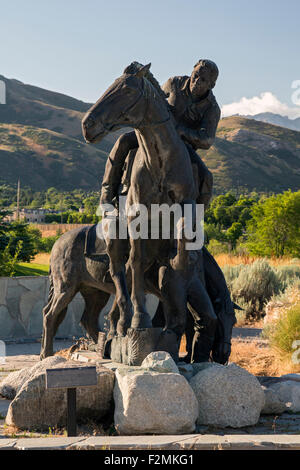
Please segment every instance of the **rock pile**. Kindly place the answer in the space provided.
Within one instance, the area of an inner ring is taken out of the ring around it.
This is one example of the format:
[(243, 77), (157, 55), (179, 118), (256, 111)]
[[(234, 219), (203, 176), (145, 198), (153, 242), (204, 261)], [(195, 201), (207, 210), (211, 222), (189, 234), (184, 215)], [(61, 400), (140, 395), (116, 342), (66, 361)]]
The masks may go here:
[[(77, 414), (79, 419), (93, 418), (99, 421), (114, 409), (114, 424), (118, 433), (122, 435), (155, 434), (181, 434), (194, 433), (197, 425), (207, 425), (238, 428), (257, 424), (261, 414), (279, 414), (288, 411), (296, 413), (300, 411), (300, 374), (292, 374), (278, 378), (256, 377), (232, 363), (226, 366), (213, 363), (190, 364), (180, 363), (176, 364), (168, 353), (160, 351), (149, 354), (140, 366), (132, 366), (116, 365), (116, 372), (99, 364), (96, 365), (98, 380), (97, 387), (77, 388)], [(45, 370), (51, 368), (78, 367), (78, 362), (55, 356), (44, 360), (34, 366), (12, 373), (0, 383), (0, 395), (13, 400), (10, 405), (6, 419), (6, 424), (29, 430), (61, 426), (66, 425), (66, 390), (47, 390), (45, 385)]]

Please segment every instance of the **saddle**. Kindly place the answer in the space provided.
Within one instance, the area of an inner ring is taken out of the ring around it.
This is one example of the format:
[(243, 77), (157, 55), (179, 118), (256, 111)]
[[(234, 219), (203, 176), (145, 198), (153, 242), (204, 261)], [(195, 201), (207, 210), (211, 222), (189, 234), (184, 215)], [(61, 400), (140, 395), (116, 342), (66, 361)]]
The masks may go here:
[(106, 245), (104, 240), (97, 237), (97, 224), (93, 225), (94, 226), (89, 227), (85, 234), (85, 238), (84, 255), (89, 258), (96, 261), (100, 261), (105, 263), (109, 263), (108, 255), (106, 249)]

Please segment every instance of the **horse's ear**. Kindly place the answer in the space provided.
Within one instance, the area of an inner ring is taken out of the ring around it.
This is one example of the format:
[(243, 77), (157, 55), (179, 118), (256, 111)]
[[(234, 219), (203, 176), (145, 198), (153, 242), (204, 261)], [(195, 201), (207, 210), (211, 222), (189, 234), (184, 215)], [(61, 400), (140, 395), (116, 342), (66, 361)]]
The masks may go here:
[(137, 71), (135, 75), (138, 77), (142, 77), (146, 75), (149, 71), (151, 66), (151, 63), (150, 63), (146, 65), (142, 67), (142, 68)]

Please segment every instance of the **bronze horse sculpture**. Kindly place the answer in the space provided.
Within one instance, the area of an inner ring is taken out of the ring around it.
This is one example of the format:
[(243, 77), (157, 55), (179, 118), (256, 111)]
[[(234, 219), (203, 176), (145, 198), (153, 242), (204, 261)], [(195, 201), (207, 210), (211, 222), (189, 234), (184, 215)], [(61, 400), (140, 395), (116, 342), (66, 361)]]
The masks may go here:
[[(87, 113), (82, 122), (83, 134), (88, 143), (100, 142), (110, 131), (126, 126), (134, 127), (139, 145), (133, 164), (127, 200), (127, 208), (141, 204), (150, 211), (151, 204), (166, 204), (171, 207), (174, 203), (193, 205), (197, 195), (190, 157), (187, 148), (177, 132), (174, 120), (169, 110), (166, 99), (159, 85), (150, 79), (149, 69), (151, 64), (137, 68), (133, 62)], [(125, 335), (128, 328), (147, 328), (153, 326), (145, 307), (145, 296), (144, 273), (156, 259), (162, 261), (172, 249), (172, 234), (171, 239), (159, 241), (130, 238), (130, 252), (129, 263), (131, 274), (131, 303), (126, 284), (125, 265), (124, 258), (120, 253), (120, 240), (108, 240), (107, 249), (110, 260), (110, 271), (116, 290), (116, 297), (120, 313), (117, 332), (121, 335)], [(182, 295), (175, 295), (168, 288), (168, 280), (164, 279), (164, 286), (166, 310), (166, 326), (178, 330), (178, 337), (184, 332), (185, 319), (182, 313), (186, 302)], [(178, 252), (172, 261), (172, 269), (181, 271), (186, 258), (184, 244), (178, 240)], [(172, 296), (172, 313), (168, 306)], [(177, 325), (174, 325), (173, 317), (177, 317)], [(129, 214), (128, 218), (129, 224), (133, 219)], [(131, 304), (134, 307), (132, 317)]]
[[(155, 241), (147, 244), (145, 257), (144, 240), (130, 240), (130, 252), (126, 243), (118, 246), (122, 246), (121, 254), (113, 240), (106, 245), (105, 241), (98, 239), (98, 251), (104, 254), (96, 259), (84, 256), (87, 227), (71, 231), (63, 235), (53, 247), (51, 258), (49, 300), (43, 311), (44, 325), (41, 359), (53, 354), (53, 338), (67, 311), (67, 307), (77, 292), (81, 292), (87, 304), (80, 323), (96, 343), (98, 332), (98, 316), (112, 293), (116, 293), (118, 308), (114, 307), (110, 313), (110, 335), (117, 333), (124, 335), (130, 326), (138, 328), (151, 326), (151, 320), (145, 308), (145, 292), (155, 293), (163, 303), (166, 317), (165, 327), (175, 330), (179, 341), (184, 330), (187, 302), (200, 315), (206, 316), (212, 324), (216, 325), (216, 316), (197, 267), (183, 281), (180, 274), (188, 257), (182, 241), (178, 240), (178, 250), (171, 258), (172, 241)], [(128, 203), (142, 203), (148, 207), (152, 203), (166, 203), (170, 205), (176, 202), (184, 203), (194, 201), (196, 193), (189, 155), (184, 144), (177, 134), (173, 120), (158, 84), (149, 79), (149, 65), (137, 70), (130, 65), (121, 77), (117, 80), (91, 109), (83, 119), (83, 132), (87, 142), (93, 143), (102, 139), (107, 133), (123, 126), (132, 126), (136, 128), (139, 144), (139, 149), (135, 158), (132, 171), (131, 184), (128, 196)], [(214, 359), (220, 362), (226, 362), (230, 353), (229, 345), (235, 317), (223, 319), (220, 315), (214, 348)], [(132, 276), (131, 291), (134, 314), (132, 318), (130, 299), (127, 288), (128, 277), (124, 267), (128, 257)], [(188, 297), (191, 279), (195, 280), (196, 284)], [(175, 297), (174, 293), (179, 285), (181, 290)], [(169, 262), (165, 262), (166, 252), (170, 257)], [(106, 281), (110, 273), (111, 279)]]
[[(107, 303), (111, 294), (115, 293), (114, 285), (109, 274), (109, 259), (106, 254), (94, 256), (86, 256), (86, 236), (90, 226), (74, 229), (62, 235), (55, 243), (51, 253), (49, 278), (50, 282), (48, 301), (43, 310), (43, 334), (40, 359), (53, 355), (53, 340), (60, 325), (66, 316), (68, 305), (79, 291), (85, 300), (85, 308), (80, 323), (93, 341), (97, 343), (99, 330), (98, 319), (101, 311)], [(235, 320), (234, 316), (228, 316), (221, 310), (218, 314), (218, 322), (215, 342), (212, 351), (213, 357), (216, 362), (225, 363), (228, 359), (230, 352), (225, 346), (230, 343), (232, 330)], [(146, 274), (146, 292), (154, 294), (162, 301), (164, 300), (158, 285), (158, 274), (159, 270), (157, 266), (153, 266)], [(205, 296), (202, 296), (203, 290), (202, 286), (195, 303), (191, 298), (192, 305), (187, 304), (189, 309), (196, 308), (202, 315), (206, 314)], [(108, 339), (112, 338), (116, 332), (118, 318), (118, 310), (114, 304), (109, 314), (110, 324), (110, 330), (108, 334)], [(105, 253), (105, 240), (97, 239), (96, 251)], [(204, 272), (209, 285), (210, 277), (215, 276), (215, 272)], [(157, 314), (159, 323), (155, 326), (163, 326), (163, 322)], [(204, 256), (210, 256), (207, 250), (203, 248)], [(228, 303), (232, 302), (228, 299)]]

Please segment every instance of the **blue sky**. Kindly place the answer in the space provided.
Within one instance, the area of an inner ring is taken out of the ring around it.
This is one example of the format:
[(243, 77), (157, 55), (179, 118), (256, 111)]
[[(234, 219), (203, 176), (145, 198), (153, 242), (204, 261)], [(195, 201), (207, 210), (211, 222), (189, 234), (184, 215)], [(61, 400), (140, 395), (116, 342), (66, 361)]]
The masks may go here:
[(215, 0), (211, 1), (195, 0), (50, 0), (0, 0), (0, 73), (9, 78), (17, 78), (21, 81), (64, 93), (93, 103), (133, 59), (143, 63), (152, 62), (152, 72), (162, 84), (169, 76), (190, 74), (194, 63), (200, 58), (210, 58), (218, 63), (220, 75), (215, 91), (219, 103), (223, 105), (238, 101), (244, 97), (251, 99), (266, 91), (288, 106), (295, 107), (291, 100), (293, 81), (300, 80), (300, 0)]

